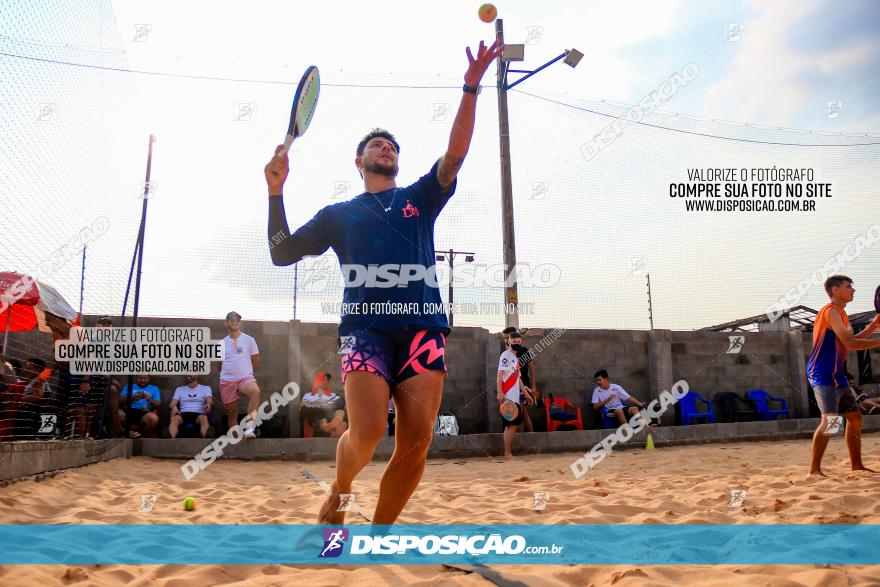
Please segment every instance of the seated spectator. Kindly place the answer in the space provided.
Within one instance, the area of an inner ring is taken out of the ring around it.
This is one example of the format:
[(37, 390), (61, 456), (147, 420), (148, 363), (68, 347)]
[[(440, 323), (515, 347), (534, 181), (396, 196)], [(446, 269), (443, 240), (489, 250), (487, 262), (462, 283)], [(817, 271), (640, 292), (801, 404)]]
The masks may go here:
[(38, 358), (29, 358), (20, 373), (21, 379), (6, 388), (4, 393), (5, 423), (3, 437), (8, 440), (32, 439), (36, 436), (39, 420), (38, 414), (44, 395), (50, 391), (47, 382), (52, 370), (46, 369), (44, 361)]
[(3, 358), (0, 362), (0, 441), (7, 439), (7, 433), (11, 437), (11, 432), (12, 426), (11, 415), (6, 415), (12, 406), (12, 392), (9, 388), (19, 381), (19, 372), (21, 369), (21, 363), (15, 359), (9, 359)]
[(324, 372), (318, 372), (315, 376), (311, 392), (305, 394), (301, 402), (301, 418), (309, 423), (314, 430), (316, 437), (331, 437), (338, 438), (348, 429), (345, 421), (344, 400), (333, 392), (330, 387), (331, 374)]
[[(880, 397), (869, 397), (864, 393), (859, 393), (856, 400), (862, 413), (868, 415), (873, 415), (880, 414)], [(860, 392), (861, 390), (856, 391)]]
[[(122, 425), (118, 418), (119, 406), (118, 402), (120, 385), (119, 381), (107, 375), (95, 374), (89, 377), (89, 381), (84, 426), (87, 438), (103, 436), (112, 437), (122, 437)], [(103, 328), (112, 328), (113, 322), (111, 316), (103, 316), (97, 319), (96, 327)]]
[(128, 404), (128, 385), (124, 386), (119, 395), (119, 404), (124, 408), (119, 410), (119, 418), (126, 423), (126, 428), (138, 427), (139, 431), (132, 433), (132, 437), (145, 436), (154, 437), (159, 424), (158, 410), (161, 405), (161, 395), (158, 387), (149, 383), (149, 375), (143, 374), (137, 376), (137, 381), (131, 390), (131, 406), (126, 408)]
[(179, 426), (184, 423), (189, 424), (198, 423), (200, 427), (201, 438), (205, 437), (209, 427), (208, 415), (211, 411), (213, 406), (212, 390), (208, 386), (199, 384), (198, 375), (191, 374), (186, 376), (187, 385), (178, 387), (175, 391), (170, 405), (171, 417), (169, 431), (172, 439), (176, 438)]
[(869, 398), (866, 393), (863, 392), (862, 387), (855, 385), (855, 378), (848, 370), (846, 373), (847, 378), (850, 382), (856, 396), (856, 402), (862, 414), (871, 415), (880, 414), (880, 397), (874, 398)]
[[(607, 371), (603, 369), (595, 372), (594, 377), (596, 385), (592, 397), (592, 405), (594, 409), (601, 410), (610, 417), (615, 417), (621, 426), (628, 421), (627, 413), (630, 418), (639, 413), (640, 409), (647, 407), (645, 403), (631, 396), (619, 385), (610, 383)], [(625, 403), (629, 403), (633, 405), (626, 409), (626, 415), (624, 411)], [(650, 427), (656, 425), (649, 422)]]
[[(91, 388), (89, 376), (70, 373), (70, 366), (68, 361), (57, 362), (58, 376), (58, 391), (54, 399), (53, 406), (58, 412), (59, 429), (62, 436), (71, 437), (84, 437), (87, 432), (83, 426)], [(66, 340), (70, 338), (71, 323), (65, 318), (46, 312), (44, 321), (52, 333), (53, 341)]]

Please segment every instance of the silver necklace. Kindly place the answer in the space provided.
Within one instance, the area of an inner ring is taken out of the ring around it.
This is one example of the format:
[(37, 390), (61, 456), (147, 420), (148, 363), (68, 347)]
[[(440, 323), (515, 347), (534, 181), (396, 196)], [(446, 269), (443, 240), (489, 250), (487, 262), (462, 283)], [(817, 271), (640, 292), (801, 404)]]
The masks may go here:
[(396, 195), (399, 188), (395, 188), (394, 194), (392, 199), (388, 207), (385, 207), (374, 193), (371, 193), (376, 200), (384, 210), (386, 213), (390, 211), (392, 209), (395, 198), (396, 200)]

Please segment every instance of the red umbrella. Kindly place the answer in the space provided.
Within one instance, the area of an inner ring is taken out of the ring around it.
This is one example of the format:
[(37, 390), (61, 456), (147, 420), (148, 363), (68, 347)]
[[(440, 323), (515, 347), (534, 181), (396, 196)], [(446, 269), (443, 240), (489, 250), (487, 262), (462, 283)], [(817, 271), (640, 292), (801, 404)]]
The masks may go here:
[(54, 288), (27, 275), (14, 272), (0, 272), (0, 324), (4, 325), (3, 351), (5, 354), (8, 333), (26, 331), (37, 329), (44, 332), (50, 332), (45, 321), (45, 314), (50, 313), (65, 319), (75, 325), (79, 324), (78, 314)]

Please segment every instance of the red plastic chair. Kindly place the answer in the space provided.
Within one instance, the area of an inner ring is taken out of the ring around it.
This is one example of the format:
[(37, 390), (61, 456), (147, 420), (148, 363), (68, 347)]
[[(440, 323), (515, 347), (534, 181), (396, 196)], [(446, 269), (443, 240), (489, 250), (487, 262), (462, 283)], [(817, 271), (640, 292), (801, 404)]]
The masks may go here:
[(579, 407), (575, 408), (569, 401), (563, 398), (553, 397), (553, 405), (569, 413), (573, 412), (576, 414), (576, 418), (567, 421), (561, 420), (553, 420), (550, 415), (551, 405), (549, 398), (545, 399), (544, 403), (548, 432), (556, 431), (560, 425), (573, 425), (578, 430), (583, 430), (582, 415)]
[(310, 424), (308, 420), (304, 419), (302, 420), (303, 430), (303, 438), (314, 438), (314, 429)]

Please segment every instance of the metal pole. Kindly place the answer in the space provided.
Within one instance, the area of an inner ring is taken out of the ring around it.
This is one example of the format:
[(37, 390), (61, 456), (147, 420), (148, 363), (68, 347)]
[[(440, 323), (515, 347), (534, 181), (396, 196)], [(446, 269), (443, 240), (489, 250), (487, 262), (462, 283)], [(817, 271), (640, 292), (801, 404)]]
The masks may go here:
[(448, 316), (449, 322), (449, 327), (453, 328), (453, 291), (454, 253), (453, 249), (448, 250), (450, 269), (450, 276), (448, 290), (448, 296), (449, 312)]
[[(137, 246), (136, 244), (135, 254), (137, 258), (137, 272), (135, 278), (135, 291), (132, 326), (136, 328), (138, 317), (140, 288), (142, 272), (142, 267), (147, 210), (153, 148), (156, 137), (151, 134), (149, 138), (147, 163), (144, 188), (144, 194), (142, 208), (142, 213)], [(134, 376), (129, 374), (127, 389), (127, 401), (126, 410), (131, 409), (131, 399), (133, 391)], [(126, 425), (125, 435), (129, 436), (129, 431)]]
[[(513, 312), (508, 312), (505, 306), (505, 326), (519, 328), (518, 311), (518, 299), (516, 279), (516, 263), (515, 240), (512, 195), (512, 176), (511, 167), (507, 92), (505, 88), (506, 65), (503, 60), (499, 58), (497, 73), (500, 152), (502, 204), (503, 259), (507, 273), (505, 283), (505, 304), (513, 304)], [(504, 42), (503, 25), (503, 19), (496, 19), (496, 38), (500, 44)]]
[(139, 246), (139, 252), (137, 264), (137, 271), (135, 281), (135, 293), (132, 325), (136, 327), (137, 323), (139, 303), (140, 287), (142, 272), (142, 267), (148, 199), (148, 195), (151, 172), (151, 164), (153, 147), (156, 137), (151, 134), (149, 138), (148, 153), (142, 210), (141, 222), (139, 234), (140, 239)]
[(649, 309), (649, 313), (650, 329), (653, 330), (654, 328), (652, 306), (652, 298), (650, 278), (650, 274), (648, 272), (647, 277), (647, 286)]
[(79, 305), (79, 309), (80, 321), (82, 317), (83, 304), (84, 290), (84, 277), (86, 262), (87, 245), (84, 245), (82, 253), (81, 279), (80, 298)]

